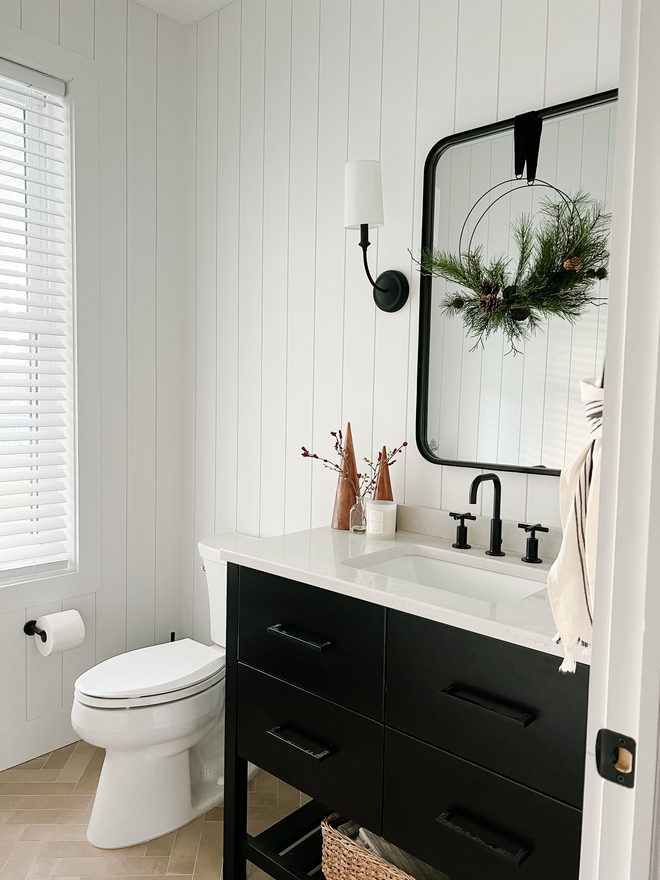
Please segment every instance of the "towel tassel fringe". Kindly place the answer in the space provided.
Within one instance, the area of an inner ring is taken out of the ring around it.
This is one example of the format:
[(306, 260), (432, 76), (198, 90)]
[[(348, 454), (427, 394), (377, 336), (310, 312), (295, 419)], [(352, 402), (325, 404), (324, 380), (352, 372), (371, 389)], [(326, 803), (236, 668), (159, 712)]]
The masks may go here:
[[(577, 668), (577, 663), (573, 654), (573, 648), (564, 646), (564, 658), (558, 670), (563, 673), (575, 673)], [(582, 655), (591, 656), (591, 644), (579, 638), (575, 641), (574, 647), (578, 646), (582, 647)], [(557, 645), (563, 642), (558, 632), (552, 640)]]

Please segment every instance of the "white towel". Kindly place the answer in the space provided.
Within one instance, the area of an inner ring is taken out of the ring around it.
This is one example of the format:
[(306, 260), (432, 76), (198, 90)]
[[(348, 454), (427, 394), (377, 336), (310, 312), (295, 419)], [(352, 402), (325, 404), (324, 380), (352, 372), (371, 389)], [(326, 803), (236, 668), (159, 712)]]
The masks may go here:
[(602, 380), (587, 379), (580, 382), (581, 396), (585, 404), (586, 415), (591, 427), (591, 440), (571, 464), (563, 469), (560, 480), (560, 509), (563, 531), (562, 545), (559, 554), (548, 575), (548, 593), (558, 633), (557, 639), (563, 643), (565, 658), (559, 669), (563, 672), (575, 672), (576, 664), (572, 648), (580, 644), (587, 652), (591, 646), (594, 600), (594, 582), (596, 558), (601, 459), (603, 400)]

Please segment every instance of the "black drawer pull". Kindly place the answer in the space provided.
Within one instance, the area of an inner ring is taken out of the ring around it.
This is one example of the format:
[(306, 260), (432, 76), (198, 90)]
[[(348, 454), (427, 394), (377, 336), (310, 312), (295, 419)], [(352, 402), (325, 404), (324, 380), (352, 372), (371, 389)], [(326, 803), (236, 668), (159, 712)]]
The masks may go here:
[(318, 652), (322, 652), (332, 647), (332, 642), (325, 640), (316, 638), (297, 629), (280, 624), (267, 627), (267, 633), (271, 635), (278, 636), (292, 642)]
[(441, 691), (441, 693), (455, 698), (474, 707), (494, 713), (504, 719), (512, 722), (524, 728), (528, 726), (534, 719), (531, 714), (523, 710), (504, 705), (493, 699), (482, 694), (478, 694), (466, 688), (456, 685), (451, 685)]
[(488, 836), (488, 831), (481, 832), (476, 823), (469, 820), (466, 823), (472, 825), (474, 830), (469, 829), (458, 824), (457, 817), (451, 815), (451, 811), (444, 811), (436, 820), (441, 824), (453, 831), (459, 833), (469, 839), (506, 858), (519, 867), (529, 854), (528, 850), (515, 843), (502, 840), (498, 843), (487, 841), (478, 835), (484, 833)]
[(278, 740), (313, 758), (319, 763), (329, 757), (331, 753), (329, 749), (315, 743), (302, 734), (287, 729), (283, 726), (278, 725), (268, 730), (268, 734)]

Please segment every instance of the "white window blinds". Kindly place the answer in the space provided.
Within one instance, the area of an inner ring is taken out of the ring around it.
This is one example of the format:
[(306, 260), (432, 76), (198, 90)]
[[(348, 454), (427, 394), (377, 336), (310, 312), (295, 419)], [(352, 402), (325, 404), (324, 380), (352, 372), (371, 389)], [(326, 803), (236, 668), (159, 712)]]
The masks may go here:
[(63, 84), (53, 80), (50, 88), (44, 88), (50, 79), (0, 61), (0, 579), (14, 578), (71, 566), (74, 561), (75, 512), (74, 507), (74, 387), (70, 152), (68, 110)]

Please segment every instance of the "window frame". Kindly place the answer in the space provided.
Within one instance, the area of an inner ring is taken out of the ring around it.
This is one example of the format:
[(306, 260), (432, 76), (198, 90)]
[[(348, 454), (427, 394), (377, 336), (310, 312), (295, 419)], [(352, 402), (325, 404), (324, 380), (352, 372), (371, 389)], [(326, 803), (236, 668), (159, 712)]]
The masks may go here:
[(0, 23), (0, 58), (62, 80), (67, 83), (67, 99), (70, 103), (72, 208), (71, 224), (73, 281), (72, 286), (74, 352), (74, 389), (73, 418), (76, 436), (75, 448), (77, 453), (74, 470), (74, 491), (77, 498), (76, 529), (77, 564), (73, 569), (47, 572), (42, 574), (26, 573), (0, 582), (0, 613), (100, 591), (101, 553), (101, 495), (99, 263), (98, 143), (96, 62), (69, 50), (4, 24)]

